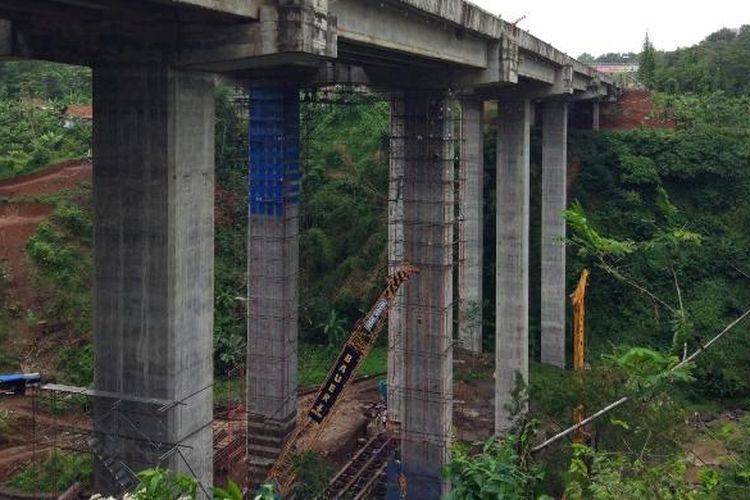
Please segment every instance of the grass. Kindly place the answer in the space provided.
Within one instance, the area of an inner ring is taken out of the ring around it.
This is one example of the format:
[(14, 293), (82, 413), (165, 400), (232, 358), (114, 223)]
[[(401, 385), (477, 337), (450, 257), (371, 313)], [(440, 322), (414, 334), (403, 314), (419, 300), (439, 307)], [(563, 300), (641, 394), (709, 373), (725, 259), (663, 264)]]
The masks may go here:
[[(298, 369), (299, 385), (302, 387), (318, 385), (322, 383), (336, 359), (341, 350), (341, 346), (327, 346), (301, 343), (299, 350), (299, 365)], [(387, 351), (385, 346), (376, 346), (360, 366), (358, 372), (358, 376), (371, 376), (384, 373), (387, 369)]]
[[(322, 383), (340, 351), (342, 347), (327, 346), (302, 342), (299, 346), (298, 382), (300, 387), (318, 386)], [(242, 385), (240, 376), (230, 379), (216, 377), (214, 385), (214, 406), (222, 406), (229, 400), (241, 400), (244, 396), (241, 392)], [(373, 376), (385, 373), (387, 369), (387, 350), (385, 346), (376, 346), (362, 364), (358, 372), (358, 376)]]
[(40, 464), (30, 464), (9, 479), (6, 484), (25, 492), (31, 492), (54, 493), (63, 491), (76, 482), (89, 483), (93, 473), (93, 457), (88, 454), (77, 454), (58, 452), (54, 452)]
[[(8, 292), (9, 283), (4, 261), (0, 261), (0, 345), (4, 345), (8, 337), (13, 331), (13, 326), (19, 313), (19, 308), (11, 299)], [(18, 369), (18, 362), (0, 348), (0, 373), (14, 371)]]
[(15, 420), (13, 415), (7, 410), (0, 410), (0, 441), (4, 440), (8, 438), (12, 435), (14, 428)]

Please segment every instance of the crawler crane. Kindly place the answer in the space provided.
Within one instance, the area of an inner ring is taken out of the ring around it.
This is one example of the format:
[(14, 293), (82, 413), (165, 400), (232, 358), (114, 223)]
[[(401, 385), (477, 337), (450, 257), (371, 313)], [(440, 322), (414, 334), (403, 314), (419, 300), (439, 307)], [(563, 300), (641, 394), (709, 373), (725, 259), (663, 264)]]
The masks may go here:
[(366, 316), (357, 322), (335, 363), (320, 388), (315, 399), (303, 421), (298, 423), (297, 428), (282, 449), (278, 458), (268, 474), (266, 482), (275, 484), (280, 494), (285, 495), (289, 492), (295, 481), (294, 458), (311, 449), (327, 426), (331, 423), (337, 405), (346, 394), (351, 385), (358, 368), (369, 354), (385, 324), (388, 312), (401, 285), (406, 281), (419, 272), (418, 268), (408, 263), (404, 263), (388, 278), (386, 287)]

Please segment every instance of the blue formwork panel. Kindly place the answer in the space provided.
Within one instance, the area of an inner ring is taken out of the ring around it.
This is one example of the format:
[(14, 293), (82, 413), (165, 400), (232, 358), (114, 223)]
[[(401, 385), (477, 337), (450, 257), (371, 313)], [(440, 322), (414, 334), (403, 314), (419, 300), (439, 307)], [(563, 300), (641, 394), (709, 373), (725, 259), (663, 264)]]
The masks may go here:
[(294, 89), (283, 89), (264, 88), (250, 90), (249, 115), (249, 198), (248, 202), (250, 214), (279, 216), (284, 214), (284, 205), (298, 203), (300, 187), (299, 154), (299, 104), (298, 91)]

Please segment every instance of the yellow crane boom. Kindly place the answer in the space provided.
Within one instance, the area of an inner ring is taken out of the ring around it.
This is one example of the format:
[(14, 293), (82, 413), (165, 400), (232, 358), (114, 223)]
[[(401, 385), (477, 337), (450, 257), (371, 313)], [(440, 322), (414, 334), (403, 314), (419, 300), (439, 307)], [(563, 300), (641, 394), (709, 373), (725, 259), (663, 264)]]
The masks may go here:
[[(578, 285), (573, 293), (570, 297), (573, 309), (573, 322), (574, 330), (573, 353), (573, 365), (574, 371), (579, 372), (583, 370), (585, 365), (585, 297), (590, 271), (585, 267), (581, 273)], [(574, 422), (578, 424), (583, 420), (585, 409), (583, 405), (578, 405), (574, 410)], [(584, 430), (581, 426), (575, 434), (574, 441), (578, 443), (584, 443), (586, 439)]]
[(269, 472), (266, 482), (275, 483), (282, 496), (289, 492), (295, 481), (294, 458), (311, 449), (323, 431), (333, 419), (337, 404), (346, 394), (359, 367), (371, 350), (384, 326), (390, 308), (401, 285), (414, 275), (419, 273), (419, 269), (408, 263), (404, 263), (388, 278), (386, 287), (368, 313), (356, 323), (346, 343), (319, 390), (303, 421), (297, 427), (282, 449), (278, 458)]

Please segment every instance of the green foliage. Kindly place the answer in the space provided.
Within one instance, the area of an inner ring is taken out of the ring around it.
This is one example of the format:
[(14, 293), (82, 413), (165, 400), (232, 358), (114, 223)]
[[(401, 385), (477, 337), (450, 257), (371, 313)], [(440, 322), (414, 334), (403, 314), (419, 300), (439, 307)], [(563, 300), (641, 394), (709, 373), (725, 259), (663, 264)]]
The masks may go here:
[[(55, 415), (62, 415), (73, 411), (78, 412), (84, 412), (90, 408), (90, 401), (86, 396), (74, 394), (63, 395), (53, 394), (42, 394), (36, 397), (40, 407)], [(67, 380), (64, 376), (62, 380)]]
[(690, 373), (692, 367), (689, 363), (677, 368), (680, 359), (676, 356), (663, 354), (651, 349), (640, 347), (636, 347), (625, 350), (621, 348), (618, 354), (604, 356), (605, 362), (614, 366), (628, 375), (627, 388), (632, 391), (641, 391), (651, 389), (663, 381), (688, 383), (694, 380)]
[(648, 86), (653, 85), (656, 69), (656, 53), (647, 33), (642, 48), (639, 58), (639, 62), (638, 77), (641, 82)]
[(720, 89), (711, 93), (699, 94), (672, 94), (658, 92), (651, 94), (655, 105), (654, 117), (674, 124), (681, 129), (696, 129), (721, 130), (733, 135), (750, 133), (750, 95), (733, 96)]
[[(342, 345), (334, 346), (322, 346), (317, 344), (301, 343), (299, 351), (299, 366), (298, 370), (299, 384), (303, 386), (318, 385), (322, 383), (328, 372), (341, 350)], [(367, 358), (359, 367), (357, 372), (359, 376), (372, 376), (385, 373), (387, 366), (387, 349), (383, 346), (374, 346)]]
[(544, 475), (540, 468), (529, 464), (526, 456), (528, 435), (510, 434), (500, 440), (491, 438), (484, 442), (479, 452), (473, 454), (471, 448), (459, 442), (454, 443), (451, 454), (451, 460), (444, 470), (444, 475), (451, 483), (452, 487), (447, 499), (452, 500), (471, 500), (522, 499), (533, 498), (534, 487)]
[(61, 381), (74, 385), (84, 387), (88, 386), (93, 382), (94, 368), (94, 362), (93, 345), (90, 343), (85, 343), (78, 347), (64, 346), (58, 350), (55, 362), (55, 368), (62, 374)]
[(66, 103), (82, 103), (91, 101), (91, 70), (85, 67), (73, 66), (61, 64), (29, 60), (29, 61), (0, 62), (0, 99), (7, 100), (16, 100), (23, 97), (31, 97), (48, 100), (58, 100)]
[(183, 498), (192, 499), (196, 498), (198, 483), (194, 478), (181, 474), (177, 474), (171, 471), (159, 468), (144, 470), (138, 473), (139, 484), (135, 490), (133, 495), (136, 500), (173, 500), (177, 498)]
[(294, 487), (293, 494), (298, 498), (307, 498), (312, 499), (321, 497), (328, 485), (330, 480), (336, 471), (334, 467), (325, 461), (319, 453), (308, 451), (299, 456), (295, 457), (294, 466), (297, 479)]
[[(20, 309), (9, 294), (9, 277), (7, 273), (5, 262), (0, 259), (0, 344), (4, 343), (8, 337), (12, 332), (12, 328), (20, 313)], [(18, 363), (2, 349), (0, 349), (0, 371), (15, 371), (18, 367)]]
[(14, 428), (14, 423), (15, 419), (13, 415), (7, 410), (0, 410), (0, 442), (5, 440), (12, 435)]
[(272, 484), (261, 484), (258, 489), (253, 496), (253, 500), (280, 500), (280, 495), (276, 493), (275, 488)]
[(341, 105), (318, 102), (316, 96), (302, 104), (302, 176), (301, 211), (303, 215), (300, 240), (301, 280), (301, 322), (306, 339), (321, 343), (335, 341), (361, 316), (380, 291), (385, 273), (384, 260), (386, 253), (387, 233), (386, 229), (388, 162), (389, 110), (388, 103), (368, 95), (341, 90), (332, 97), (341, 101)]
[(8, 480), (6, 484), (25, 492), (55, 493), (64, 491), (76, 482), (89, 483), (93, 473), (93, 459), (91, 455), (66, 453), (54, 451), (40, 464), (33, 463), (28, 465)]
[(743, 25), (738, 30), (724, 29), (710, 35), (698, 45), (669, 52), (657, 54), (653, 80), (646, 82), (658, 90), (673, 93), (708, 93), (716, 91), (723, 91), (731, 95), (750, 95), (750, 82), (747, 77), (750, 72), (750, 25)]
[[(226, 490), (218, 487), (213, 487), (213, 498), (216, 500), (243, 500), (242, 492), (237, 484), (229, 478), (228, 483)], [(271, 500), (275, 500), (275, 498), (271, 496)]]
[(583, 445), (574, 444), (572, 457), (568, 471), (569, 477), (564, 497), (573, 500), (639, 500), (645, 498), (681, 500), (691, 498), (697, 498), (684, 480), (685, 468), (684, 462), (680, 460), (671, 460), (657, 464), (644, 462), (641, 456), (633, 458), (621, 453), (599, 453)]
[(90, 149), (91, 128), (87, 125), (65, 129), (61, 116), (62, 106), (56, 103), (50, 103), (39, 105), (20, 100), (0, 100), (0, 180), (28, 173), (56, 162), (85, 156)]
[(348, 335), (347, 327), (347, 323), (345, 319), (339, 316), (335, 309), (332, 309), (329, 314), (325, 322), (317, 326), (322, 331), (325, 336), (328, 345), (339, 347), (346, 339)]
[[(750, 145), (745, 134), (705, 119), (683, 130), (638, 130), (571, 135), (570, 148), (582, 163), (572, 197), (581, 204), (573, 204), (566, 214), (571, 230), (568, 239), (580, 250), (571, 256), (569, 281), (573, 282), (580, 267), (595, 265), (587, 298), (588, 343), (594, 355), (610, 351), (613, 345), (639, 346), (680, 355), (684, 347), (694, 350), (743, 311), (750, 301), (746, 278), (750, 257), (745, 250), (750, 244), (750, 165)], [(692, 373), (696, 378), (695, 391), (717, 397), (737, 397), (749, 390), (750, 341), (740, 331), (703, 355)], [(633, 157), (647, 158), (654, 175), (639, 175), (635, 183)]]
[(26, 254), (34, 266), (35, 277), (47, 295), (43, 317), (50, 320), (63, 323), (70, 332), (81, 335), (91, 331), (91, 277), (93, 234), (93, 227), (90, 189), (84, 188), (80, 193), (59, 203), (48, 222), (42, 222), (26, 244)]
[(216, 92), (216, 125), (215, 130), (216, 192), (214, 317), (214, 366), (216, 375), (225, 375), (244, 361), (246, 346), (246, 302), (238, 299), (247, 296), (246, 274), (247, 210), (247, 117), (240, 107), (233, 103), (233, 96), (228, 87), (219, 87)]
[(564, 211), (564, 215), (568, 224), (571, 228), (573, 233), (570, 238), (571, 242), (578, 247), (582, 257), (588, 256), (601, 257), (613, 257), (617, 258), (622, 257), (631, 253), (635, 250), (635, 244), (631, 241), (619, 241), (609, 238), (602, 237), (589, 223), (582, 206), (578, 201), (572, 203), (570, 208)]

